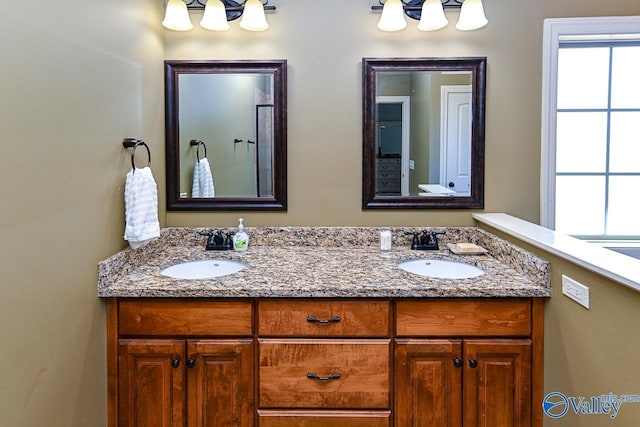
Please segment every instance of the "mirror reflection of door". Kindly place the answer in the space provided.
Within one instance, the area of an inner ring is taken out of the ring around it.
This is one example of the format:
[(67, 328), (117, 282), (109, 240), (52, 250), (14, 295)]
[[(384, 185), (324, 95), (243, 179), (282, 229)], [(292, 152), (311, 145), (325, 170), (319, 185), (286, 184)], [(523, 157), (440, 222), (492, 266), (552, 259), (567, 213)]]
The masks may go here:
[(376, 142), (377, 150), (376, 173), (376, 192), (381, 195), (409, 195), (410, 143), (410, 96), (379, 96), (376, 100)]
[(472, 87), (468, 85), (442, 85), (441, 90), (441, 135), (440, 139), (441, 147), (440, 185), (462, 196), (470, 196), (471, 182), (471, 143), (472, 121)]
[(376, 134), (376, 196), (413, 196), (435, 198), (454, 196), (470, 197), (471, 193), (472, 104), (473, 96), (470, 71), (425, 71), (411, 72), (380, 72), (377, 77), (375, 126)]

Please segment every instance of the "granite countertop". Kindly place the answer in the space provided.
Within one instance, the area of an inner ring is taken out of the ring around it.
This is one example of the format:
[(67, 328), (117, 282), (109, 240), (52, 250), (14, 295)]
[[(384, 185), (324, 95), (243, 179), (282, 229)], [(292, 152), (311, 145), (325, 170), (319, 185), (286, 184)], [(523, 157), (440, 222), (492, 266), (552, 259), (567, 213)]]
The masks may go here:
[[(501, 239), (475, 227), (458, 227), (431, 229), (391, 228), (395, 240), (392, 252), (380, 252), (378, 244), (378, 231), (382, 228), (332, 227), (286, 227), (282, 228), (246, 228), (251, 238), (248, 252), (218, 251), (204, 251), (204, 237), (198, 237), (198, 228), (172, 228), (163, 230), (159, 239), (138, 250), (125, 249), (99, 264), (98, 296), (103, 297), (188, 297), (241, 298), (324, 297), (328, 298), (429, 297), (547, 297), (551, 295), (549, 263)], [(417, 258), (429, 258), (465, 262), (482, 268), (486, 273), (476, 278), (464, 279), (439, 279), (420, 276), (403, 271), (396, 265), (399, 261)], [(247, 268), (232, 275), (209, 279), (175, 279), (163, 276), (160, 272), (163, 268), (181, 262), (213, 258), (231, 259), (245, 263)], [(441, 237), (440, 251), (414, 251), (409, 249), (410, 238), (405, 231), (446, 231), (446, 235)], [(447, 249), (446, 242), (475, 242), (489, 250), (485, 255), (454, 255)]]

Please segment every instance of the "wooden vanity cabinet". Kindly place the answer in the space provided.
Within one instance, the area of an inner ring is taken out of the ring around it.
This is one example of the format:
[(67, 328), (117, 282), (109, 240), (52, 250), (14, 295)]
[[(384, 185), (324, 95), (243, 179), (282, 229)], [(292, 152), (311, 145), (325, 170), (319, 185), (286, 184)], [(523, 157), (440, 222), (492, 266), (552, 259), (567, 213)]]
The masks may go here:
[[(110, 386), (110, 392), (117, 394), (117, 418), (110, 414), (109, 425), (123, 427), (194, 427), (198, 426), (251, 427), (254, 419), (253, 390), (253, 318), (251, 302), (224, 302), (157, 300), (113, 300), (109, 302), (110, 326), (118, 330), (117, 353), (110, 357), (110, 366), (113, 358), (117, 356), (117, 373), (110, 367), (108, 376), (118, 378)], [(200, 336), (204, 331), (208, 337)]]
[(334, 427), (542, 427), (542, 375), (543, 300), (534, 298), (474, 299), (289, 299), (227, 300), (186, 299), (114, 299), (108, 301), (108, 347), (109, 427)]
[(396, 377), (395, 425), (405, 427), (445, 426), (450, 427), (527, 427), (542, 425), (539, 416), (534, 417), (533, 410), (541, 397), (541, 325), (541, 319), (534, 323), (534, 312), (541, 316), (541, 301), (521, 300), (461, 300), (398, 301), (396, 307), (395, 371)]

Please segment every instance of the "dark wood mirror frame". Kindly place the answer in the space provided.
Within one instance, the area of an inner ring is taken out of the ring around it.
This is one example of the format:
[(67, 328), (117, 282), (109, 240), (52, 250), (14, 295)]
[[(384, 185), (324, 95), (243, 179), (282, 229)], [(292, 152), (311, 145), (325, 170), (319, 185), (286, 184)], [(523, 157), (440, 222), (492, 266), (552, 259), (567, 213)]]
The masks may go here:
[[(462, 58), (363, 58), (363, 170), (362, 209), (482, 209), (484, 205), (484, 160), (485, 114), (486, 57), (464, 57)], [(376, 195), (376, 76), (378, 72), (395, 72), (423, 71), (471, 71), (472, 96), (471, 189), (471, 195), (464, 197), (382, 196)]]
[[(240, 210), (263, 211), (287, 211), (287, 60), (186, 60), (165, 60), (165, 102), (167, 210), (174, 211), (231, 211)], [(272, 75), (274, 87), (274, 116), (273, 129), (274, 133), (273, 174), (273, 197), (237, 198), (208, 198), (204, 199), (180, 198), (180, 163), (179, 154), (180, 130), (178, 105), (179, 101), (178, 78), (180, 74), (231, 74), (234, 73), (259, 73)]]

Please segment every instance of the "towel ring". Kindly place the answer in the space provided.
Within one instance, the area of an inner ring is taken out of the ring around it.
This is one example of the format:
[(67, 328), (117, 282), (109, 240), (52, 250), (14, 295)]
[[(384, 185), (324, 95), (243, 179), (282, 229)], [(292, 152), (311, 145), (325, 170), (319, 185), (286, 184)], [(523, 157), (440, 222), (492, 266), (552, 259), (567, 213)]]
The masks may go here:
[(133, 138), (125, 138), (123, 141), (123, 146), (126, 148), (132, 148), (131, 158), (131, 162), (132, 168), (135, 174), (135, 154), (137, 147), (141, 145), (145, 147), (147, 151), (148, 157), (148, 162), (145, 167), (151, 166), (151, 155), (149, 146), (142, 140), (137, 139)]
[(204, 158), (208, 157), (207, 156), (207, 150), (206, 145), (203, 141), (197, 140), (191, 140), (190, 143), (191, 146), (197, 146), (197, 160), (199, 163), (201, 159), (200, 158), (199, 152), (200, 146), (203, 146), (204, 148)]

